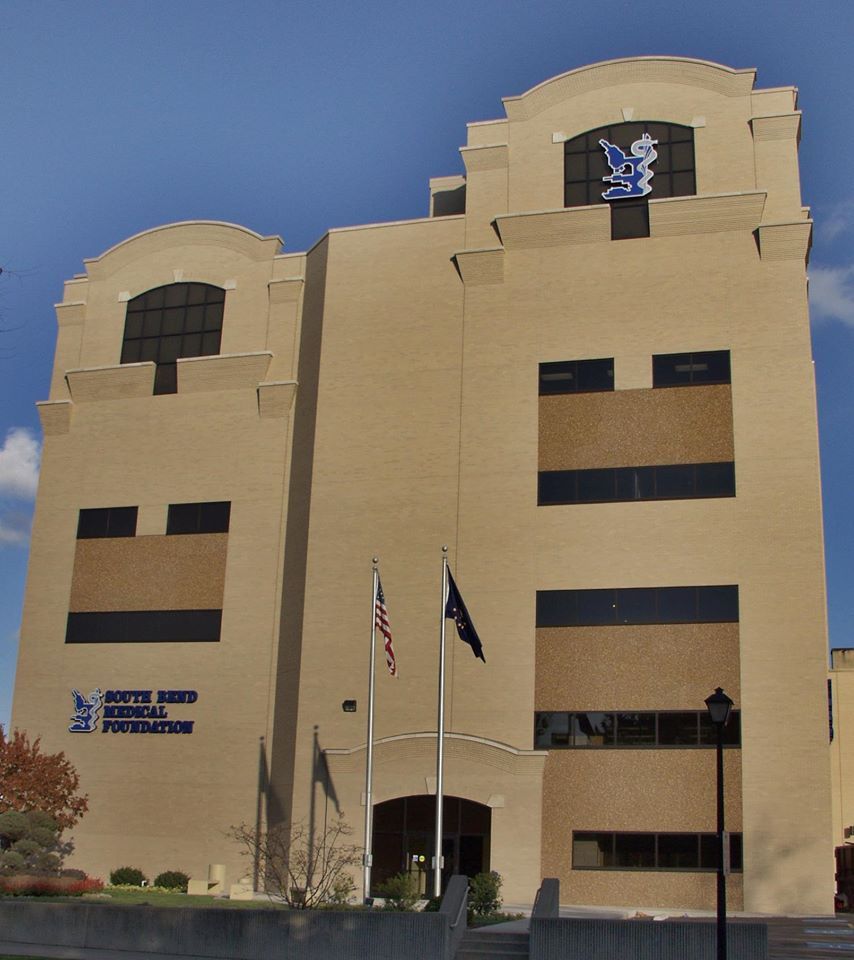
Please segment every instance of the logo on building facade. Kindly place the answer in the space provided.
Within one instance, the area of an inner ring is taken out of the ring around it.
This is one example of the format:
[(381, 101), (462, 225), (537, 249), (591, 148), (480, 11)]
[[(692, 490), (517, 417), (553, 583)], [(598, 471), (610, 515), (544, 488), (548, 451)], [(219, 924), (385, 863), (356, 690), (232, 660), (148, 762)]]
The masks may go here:
[(103, 713), (100, 729), (102, 733), (141, 734), (145, 733), (164, 734), (193, 734), (195, 720), (170, 719), (171, 705), (190, 705), (198, 700), (197, 690), (108, 690), (102, 695), (100, 688), (95, 688), (87, 700), (76, 688), (71, 691), (74, 704), (74, 712), (68, 732), (91, 733), (97, 731), (102, 705)]
[(648, 133), (644, 133), (640, 139), (633, 142), (630, 148), (630, 155), (625, 154), (621, 148), (603, 139), (599, 139), (612, 173), (603, 177), (603, 181), (614, 184), (601, 195), (606, 200), (643, 197), (651, 192), (650, 182), (654, 173), (649, 167), (658, 155), (655, 149), (658, 141), (651, 139)]
[(74, 715), (70, 718), (72, 722), (68, 729), (71, 732), (91, 733), (96, 729), (99, 717), (99, 713), (102, 702), (102, 697), (100, 689), (96, 688), (87, 699), (76, 689), (72, 689), (72, 697), (74, 701)]

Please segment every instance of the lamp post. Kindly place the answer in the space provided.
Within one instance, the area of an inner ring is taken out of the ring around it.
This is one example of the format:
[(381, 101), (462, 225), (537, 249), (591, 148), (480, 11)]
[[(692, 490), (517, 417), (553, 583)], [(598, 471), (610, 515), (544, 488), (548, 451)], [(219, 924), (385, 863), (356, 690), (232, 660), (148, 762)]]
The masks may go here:
[(718, 860), (717, 875), (717, 960), (727, 960), (726, 916), (726, 889), (724, 843), (724, 784), (723, 761), (723, 732), (731, 712), (733, 702), (719, 686), (705, 701), (711, 721), (716, 730), (717, 801), (717, 856)]

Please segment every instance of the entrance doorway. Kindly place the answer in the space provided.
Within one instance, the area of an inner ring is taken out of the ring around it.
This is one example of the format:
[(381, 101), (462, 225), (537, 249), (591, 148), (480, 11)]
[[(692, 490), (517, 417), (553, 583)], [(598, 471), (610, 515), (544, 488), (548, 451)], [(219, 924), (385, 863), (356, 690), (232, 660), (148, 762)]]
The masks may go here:
[[(393, 799), (375, 806), (373, 820), (373, 864), (371, 874), (371, 895), (375, 895), (377, 887), (392, 876), (404, 872), (414, 876), (417, 891), (427, 898), (433, 895), (433, 869), (432, 864), (435, 834), (436, 799), (428, 794)], [(459, 797), (444, 796), (443, 801), (443, 828), (442, 853), (444, 860), (441, 883), (443, 893), (450, 877), (457, 873), (471, 877), (490, 868), (491, 808)]]

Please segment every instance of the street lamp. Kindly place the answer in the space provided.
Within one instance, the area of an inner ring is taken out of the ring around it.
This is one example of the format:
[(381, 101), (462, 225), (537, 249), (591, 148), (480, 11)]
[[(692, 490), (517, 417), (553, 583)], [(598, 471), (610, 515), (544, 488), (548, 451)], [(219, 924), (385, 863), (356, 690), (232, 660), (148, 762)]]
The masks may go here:
[(726, 920), (726, 890), (724, 844), (724, 784), (723, 761), (723, 734), (724, 728), (730, 717), (733, 702), (719, 686), (705, 701), (711, 721), (716, 730), (717, 800), (717, 855), (718, 859), (717, 876), (717, 960), (727, 960)]

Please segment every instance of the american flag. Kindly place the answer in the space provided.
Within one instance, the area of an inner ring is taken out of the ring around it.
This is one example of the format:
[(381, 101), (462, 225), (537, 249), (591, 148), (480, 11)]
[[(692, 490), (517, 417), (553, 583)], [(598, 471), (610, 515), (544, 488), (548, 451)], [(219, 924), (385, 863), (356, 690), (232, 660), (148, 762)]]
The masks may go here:
[(377, 589), (375, 605), (375, 624), (382, 634), (384, 639), (384, 647), (387, 666), (391, 676), (397, 676), (396, 660), (392, 642), (392, 637), (390, 629), (384, 595), (379, 576), (377, 582)]

